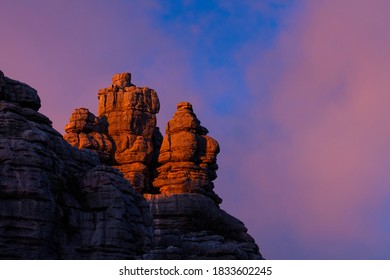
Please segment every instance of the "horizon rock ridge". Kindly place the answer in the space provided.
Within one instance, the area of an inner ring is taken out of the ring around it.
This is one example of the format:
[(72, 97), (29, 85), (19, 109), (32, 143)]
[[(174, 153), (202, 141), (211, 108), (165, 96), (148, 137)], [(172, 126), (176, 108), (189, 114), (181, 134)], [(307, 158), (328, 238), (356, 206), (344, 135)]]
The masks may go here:
[(74, 110), (66, 127), (64, 136), (53, 129), (51, 121), (38, 112), (41, 105), (37, 91), (26, 84), (7, 78), (0, 70), (0, 259), (263, 259), (257, 245), (242, 222), (222, 210), (218, 205), (223, 201), (214, 191), (213, 181), (217, 178), (217, 155), (220, 151), (218, 141), (207, 135), (208, 131), (197, 118), (190, 103), (180, 102), (174, 115), (167, 125), (164, 138), (157, 127), (156, 115), (161, 108), (156, 91), (146, 87), (138, 87), (131, 83), (131, 73), (122, 73), (114, 75), (110, 86), (98, 91), (98, 116), (83, 107)]

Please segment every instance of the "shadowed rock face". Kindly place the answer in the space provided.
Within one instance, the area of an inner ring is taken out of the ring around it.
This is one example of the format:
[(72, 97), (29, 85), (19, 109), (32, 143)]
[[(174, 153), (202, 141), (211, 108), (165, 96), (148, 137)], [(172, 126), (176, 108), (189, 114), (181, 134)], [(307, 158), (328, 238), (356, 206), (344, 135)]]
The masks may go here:
[(99, 105), (97, 117), (84, 108), (76, 109), (72, 114), (66, 128), (64, 138), (52, 128), (50, 120), (38, 112), (40, 101), (36, 91), (27, 85), (7, 78), (0, 71), (0, 259), (7, 259), (262, 259), (258, 247), (247, 231), (243, 223), (220, 209), (221, 198), (213, 191), (217, 167), (216, 158), (220, 148), (217, 141), (210, 137), (194, 113), (191, 104), (184, 102), (178, 104), (177, 111), (169, 122), (163, 138), (156, 125), (156, 115), (159, 110), (159, 101), (155, 90), (133, 86), (129, 72), (113, 76), (111, 86), (98, 91)]

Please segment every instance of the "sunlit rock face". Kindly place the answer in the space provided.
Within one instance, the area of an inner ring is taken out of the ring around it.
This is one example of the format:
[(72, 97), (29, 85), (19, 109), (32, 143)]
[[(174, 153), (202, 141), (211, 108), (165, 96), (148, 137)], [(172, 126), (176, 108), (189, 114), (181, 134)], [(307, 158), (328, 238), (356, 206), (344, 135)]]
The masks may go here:
[(119, 169), (130, 182), (137, 191), (142, 192), (152, 189), (152, 181), (153, 175), (150, 167), (152, 166), (155, 159), (155, 147), (161, 135), (156, 127), (156, 115), (159, 111), (160, 107), (159, 100), (156, 92), (152, 89), (145, 87), (137, 87), (131, 83), (131, 77), (130, 73), (122, 73), (113, 76), (111, 85), (107, 88), (99, 90), (98, 95), (98, 118), (107, 120), (108, 126), (108, 134), (115, 144), (115, 148), (114, 157), (115, 161), (114, 166)]
[[(57, 131), (52, 128), (50, 120), (38, 112), (40, 101), (36, 90), (23, 83), (7, 78), (0, 71), (0, 259), (135, 259), (150, 251), (152, 238), (152, 217), (146, 200), (133, 190), (130, 184), (117, 169), (101, 164), (96, 145), (86, 145), (85, 137), (77, 137), (81, 147), (93, 149), (77, 149), (68, 144)], [(82, 131), (94, 132), (94, 118), (86, 110), (75, 113), (68, 131), (78, 133)]]
[(74, 110), (67, 125), (66, 124), (64, 139), (71, 145), (80, 149), (87, 149), (96, 151), (101, 161), (105, 163), (112, 163), (114, 159), (115, 143), (108, 135), (108, 124), (105, 119), (99, 119), (87, 109), (83, 108), (79, 108)]
[(177, 110), (172, 119), (168, 122), (159, 155), (158, 162), (161, 166), (157, 169), (158, 175), (153, 184), (159, 189), (161, 194), (198, 193), (209, 197), (219, 204), (221, 200), (213, 191), (215, 185), (211, 182), (217, 177), (216, 172), (218, 168), (216, 161), (216, 157), (220, 150), (218, 142), (211, 137), (207, 136), (208, 131), (200, 123), (193, 111), (191, 103), (186, 102), (182, 102), (177, 105)]
[(7, 78), (0, 71), (0, 259), (262, 259), (259, 249), (242, 222), (228, 214), (219, 207), (222, 200), (215, 192), (213, 182), (216, 178), (219, 143), (211, 137), (196, 116), (190, 103), (182, 102), (177, 105), (177, 111), (168, 123), (164, 138), (156, 126), (156, 115), (159, 110), (159, 100), (154, 89), (133, 86), (129, 72), (115, 75), (110, 86), (98, 92), (99, 105), (97, 117), (85, 108), (74, 109), (66, 128), (64, 138), (53, 129), (50, 120), (38, 112), (41, 104), (37, 92), (27, 85)]

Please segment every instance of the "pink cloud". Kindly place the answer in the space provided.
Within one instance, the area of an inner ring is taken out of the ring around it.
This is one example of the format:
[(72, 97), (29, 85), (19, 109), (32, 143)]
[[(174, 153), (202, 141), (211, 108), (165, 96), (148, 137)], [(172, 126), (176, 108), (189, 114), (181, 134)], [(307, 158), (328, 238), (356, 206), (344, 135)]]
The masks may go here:
[[(387, 12), (390, 7), (387, 1), (308, 1), (305, 10), (292, 18), (290, 27), (281, 34), (276, 49), (257, 59), (248, 69), (248, 81), (255, 99), (260, 86), (257, 75), (264, 75), (271, 80), (268, 84), (271, 96), (264, 113), (253, 112), (253, 117), (258, 119), (258, 133), (255, 142), (260, 148), (245, 159), (252, 164), (252, 168), (243, 170), (264, 205), (261, 209), (265, 215), (258, 230), (263, 232), (265, 239), (259, 241), (267, 248), (272, 242), (272, 235), (276, 230), (285, 231), (283, 237), (293, 236), (309, 259), (311, 253), (320, 258), (365, 258), (382, 256), (380, 250), (386, 242), (386, 231), (375, 216), (386, 216), (381, 211), (385, 200), (389, 198), (390, 175), (388, 168), (390, 161), (390, 131), (387, 124), (390, 119), (390, 80), (388, 76), (390, 68), (390, 58), (387, 54), (390, 47), (390, 34), (386, 28), (389, 23)], [(270, 252), (270, 257), (294, 257), (294, 252), (289, 253), (281, 247), (279, 252)], [(275, 126), (271, 132), (261, 126), (268, 120)], [(249, 223), (254, 225), (259, 216), (253, 215)], [(353, 247), (361, 247), (361, 252), (355, 253)]]

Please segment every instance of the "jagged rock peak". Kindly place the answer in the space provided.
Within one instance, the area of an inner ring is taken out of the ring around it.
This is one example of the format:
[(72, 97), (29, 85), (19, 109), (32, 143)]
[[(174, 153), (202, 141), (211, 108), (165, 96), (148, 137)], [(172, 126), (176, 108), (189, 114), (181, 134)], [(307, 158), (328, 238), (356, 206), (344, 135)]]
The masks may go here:
[(65, 127), (66, 134), (64, 135), (64, 139), (73, 146), (80, 149), (85, 148), (96, 152), (103, 163), (112, 163), (115, 144), (108, 134), (108, 124), (104, 118), (98, 118), (86, 108), (78, 108), (73, 111), (69, 123)]
[(192, 104), (188, 102), (179, 102), (177, 105), (177, 110), (189, 110), (189, 111), (193, 112)]
[(102, 123), (96, 116), (87, 109), (85, 108), (78, 108), (73, 111), (69, 122), (65, 127), (65, 132), (69, 133), (72, 132), (89, 132), (93, 131), (98, 132), (107, 132), (107, 125)]
[(112, 87), (124, 88), (127, 87), (133, 86), (133, 84), (131, 82), (131, 73), (128, 73), (127, 72), (123, 73), (115, 74), (112, 78)]
[(193, 111), (191, 103), (186, 102), (180, 102), (177, 106), (177, 110), (172, 119), (167, 123), (166, 134), (163, 139), (158, 162), (161, 166), (157, 168), (158, 175), (153, 184), (163, 194), (194, 193), (199, 193), (211, 197), (218, 205), (222, 200), (213, 192), (214, 184), (211, 182), (217, 178), (216, 171), (219, 167), (216, 163), (216, 157), (220, 150), (218, 142), (214, 139), (206, 135), (208, 133), (207, 129), (202, 126)]
[(172, 119), (168, 123), (166, 129), (166, 134), (171, 134), (176, 133), (182, 131), (188, 131), (193, 132), (197, 134), (203, 135), (207, 135), (208, 131), (205, 127), (201, 126), (201, 122), (200, 122), (195, 114), (194, 114), (192, 105), (188, 102), (181, 102), (177, 104), (177, 110), (174, 115)]
[(108, 125), (108, 134), (115, 144), (115, 154), (114, 152), (115, 165), (125, 176), (131, 183), (138, 192), (142, 192), (149, 191), (152, 187), (152, 175), (153, 171), (150, 167), (155, 165), (156, 157), (156, 149), (159, 149), (158, 138), (158, 130), (156, 130), (156, 115), (159, 111), (160, 105), (157, 93), (152, 89), (145, 87), (137, 87), (131, 83), (131, 73), (123, 73), (112, 76), (112, 86), (98, 90), (98, 118), (107, 120)]

